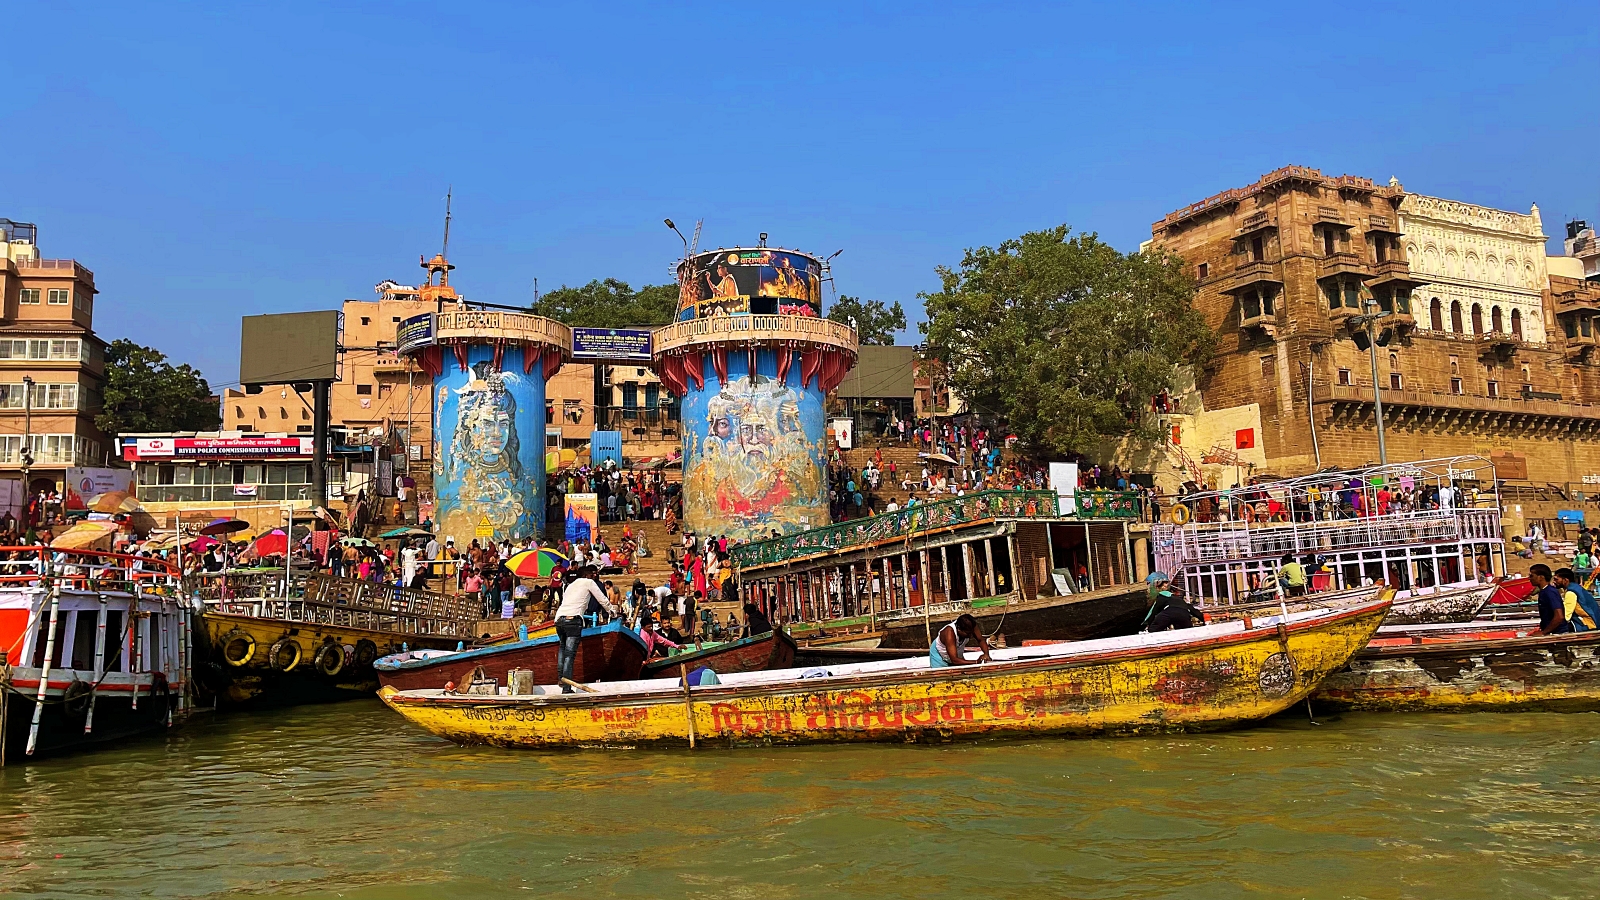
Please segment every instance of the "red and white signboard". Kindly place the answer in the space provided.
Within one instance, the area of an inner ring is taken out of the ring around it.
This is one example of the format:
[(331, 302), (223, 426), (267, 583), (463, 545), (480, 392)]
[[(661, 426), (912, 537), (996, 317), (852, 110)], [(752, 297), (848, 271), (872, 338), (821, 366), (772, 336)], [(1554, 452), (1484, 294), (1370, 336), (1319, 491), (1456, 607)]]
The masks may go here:
[(312, 437), (271, 437), (197, 438), (140, 438), (123, 442), (122, 451), (124, 460), (220, 458), (308, 457), (312, 455), (313, 441)]

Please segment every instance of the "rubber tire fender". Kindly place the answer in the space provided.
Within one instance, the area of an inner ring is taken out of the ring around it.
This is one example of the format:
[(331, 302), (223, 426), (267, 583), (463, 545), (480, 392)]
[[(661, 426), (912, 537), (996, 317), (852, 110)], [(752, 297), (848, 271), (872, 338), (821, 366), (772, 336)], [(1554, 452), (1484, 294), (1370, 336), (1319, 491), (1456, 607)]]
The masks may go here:
[(313, 665), (322, 675), (330, 677), (336, 676), (344, 669), (346, 662), (346, 656), (344, 648), (334, 640), (329, 640), (319, 647), (313, 660)]
[(359, 669), (369, 669), (379, 656), (377, 645), (369, 639), (363, 638), (355, 644), (353, 661)]
[[(269, 650), (267, 660), (269, 666), (283, 672), (290, 672), (299, 665), (303, 658), (303, 653), (298, 642), (291, 638), (285, 637), (274, 643)], [(286, 664), (280, 664), (280, 656), (287, 650), (292, 650), (293, 654), (292, 660)]]
[[(241, 629), (235, 629), (224, 635), (219, 644), (220, 654), (224, 663), (233, 667), (242, 667), (248, 665), (252, 660), (257, 648), (257, 644), (254, 638), (247, 632)], [(229, 654), (228, 650), (235, 642), (243, 640), (246, 648), (241, 657), (236, 660)]]

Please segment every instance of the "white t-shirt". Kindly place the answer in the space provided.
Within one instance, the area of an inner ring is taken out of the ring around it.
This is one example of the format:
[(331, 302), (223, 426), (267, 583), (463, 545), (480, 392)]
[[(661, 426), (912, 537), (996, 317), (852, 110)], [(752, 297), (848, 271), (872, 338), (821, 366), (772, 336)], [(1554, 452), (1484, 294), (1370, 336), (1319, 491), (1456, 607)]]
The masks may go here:
[(577, 578), (566, 587), (561, 601), (555, 613), (555, 618), (576, 617), (584, 615), (591, 599), (604, 608), (608, 608), (608, 600), (604, 592), (591, 578)]

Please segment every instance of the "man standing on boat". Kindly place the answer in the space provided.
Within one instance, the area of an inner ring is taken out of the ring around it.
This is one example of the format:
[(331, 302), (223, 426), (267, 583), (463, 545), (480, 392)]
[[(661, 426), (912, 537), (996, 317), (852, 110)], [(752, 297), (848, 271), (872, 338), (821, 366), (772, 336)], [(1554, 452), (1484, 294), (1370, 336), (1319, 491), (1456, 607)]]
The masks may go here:
[[(963, 614), (939, 631), (930, 647), (929, 669), (991, 662), (990, 648), (975, 618), (970, 614)], [(963, 655), (968, 642), (977, 644), (980, 656), (978, 660), (969, 660)]]
[(576, 657), (584, 625), (584, 616), (593, 612), (606, 616), (606, 596), (594, 579), (595, 569), (586, 565), (567, 586), (555, 614), (555, 625), (559, 640), (558, 659), (558, 678), (563, 693), (572, 693), (573, 689), (568, 683), (572, 677)]

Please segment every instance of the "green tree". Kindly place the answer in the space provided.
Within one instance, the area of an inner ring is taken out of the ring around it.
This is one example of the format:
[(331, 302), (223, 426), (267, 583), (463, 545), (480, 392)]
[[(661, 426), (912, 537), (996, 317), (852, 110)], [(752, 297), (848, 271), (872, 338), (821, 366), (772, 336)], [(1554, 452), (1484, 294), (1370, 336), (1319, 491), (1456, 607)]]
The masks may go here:
[(905, 313), (898, 300), (889, 306), (878, 300), (863, 301), (859, 298), (841, 294), (833, 303), (828, 314), (829, 319), (847, 325), (854, 324), (858, 332), (860, 343), (871, 345), (893, 345), (895, 333), (908, 327)]
[(1064, 225), (1009, 240), (994, 248), (968, 249), (958, 269), (938, 267), (942, 290), (923, 294), (929, 322), (922, 326), (931, 353), (947, 365), (951, 387), (977, 409), (1003, 415), (1027, 450), (1054, 454), (1086, 450), (1104, 438), (1135, 433), (1152, 396), (1172, 387), (1176, 365), (1204, 363), (1212, 351), (1214, 336), (1191, 303), (1196, 287), (1179, 258), (1161, 251), (1122, 254), (1091, 233), (1075, 235)]
[(542, 296), (532, 309), (536, 313), (573, 326), (611, 328), (615, 327), (664, 325), (672, 321), (677, 309), (678, 289), (676, 284), (648, 285), (635, 291), (627, 282), (608, 278), (603, 281), (594, 280), (580, 287), (563, 286)]
[(106, 382), (103, 393), (103, 410), (96, 417), (96, 425), (108, 434), (117, 435), (130, 433), (215, 430), (221, 425), (220, 404), (200, 372), (187, 364), (173, 366), (160, 351), (119, 338), (108, 346), (105, 353)]

